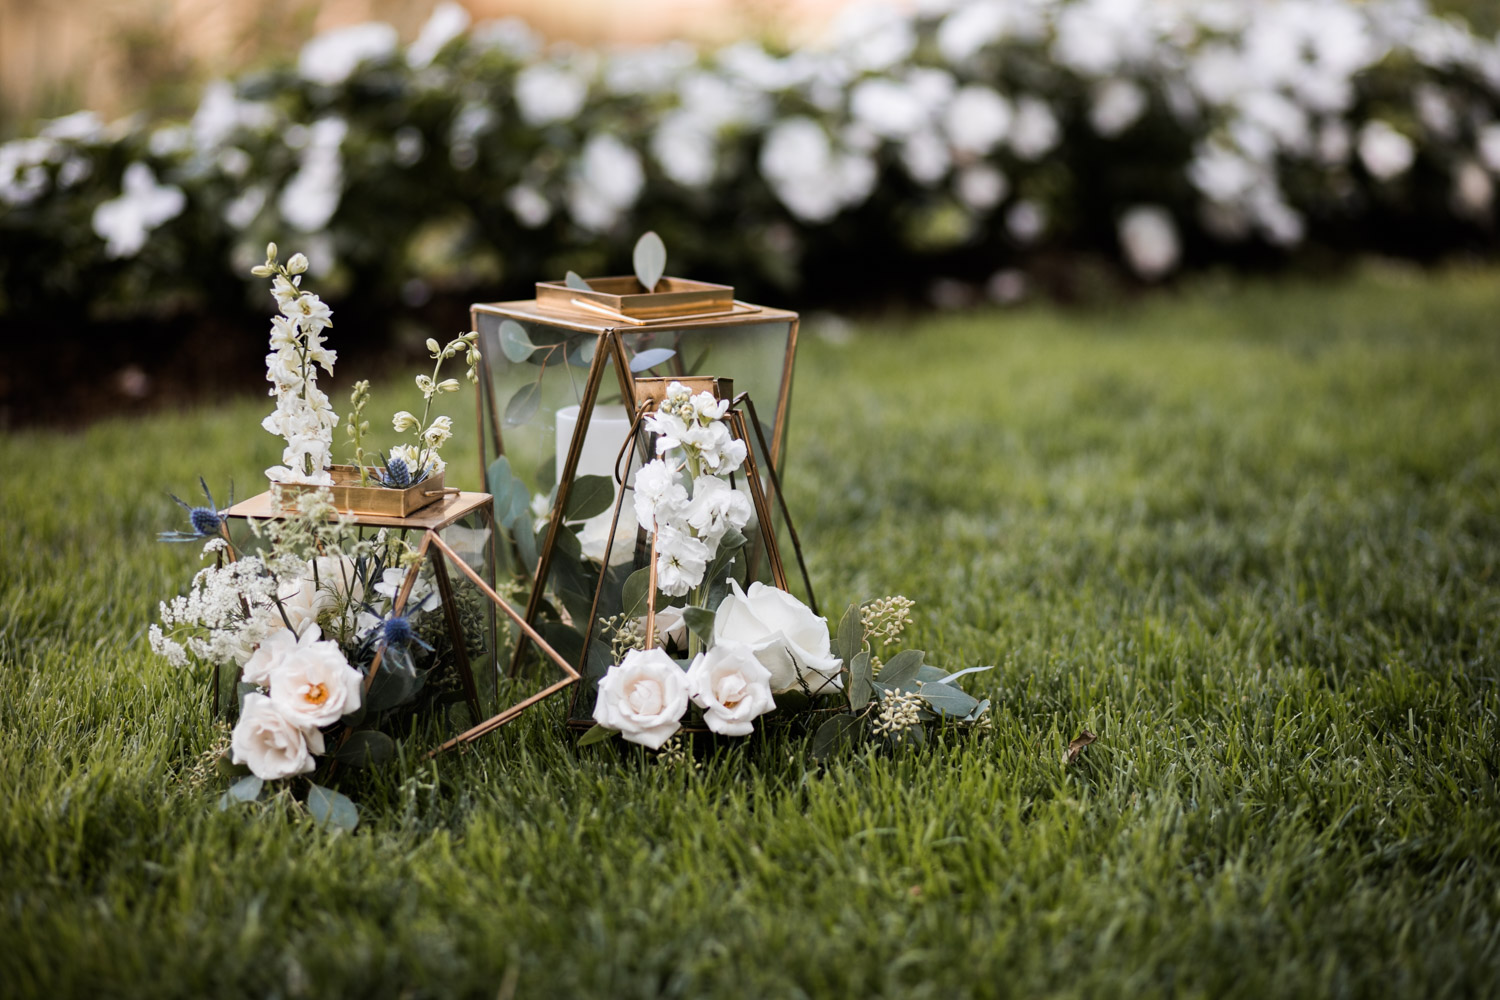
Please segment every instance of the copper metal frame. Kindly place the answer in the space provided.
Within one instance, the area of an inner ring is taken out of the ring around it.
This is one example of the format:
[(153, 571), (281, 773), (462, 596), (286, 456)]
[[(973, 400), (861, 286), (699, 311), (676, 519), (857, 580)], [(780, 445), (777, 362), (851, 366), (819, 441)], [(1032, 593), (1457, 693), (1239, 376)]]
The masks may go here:
[[(429, 753), (430, 757), (478, 738), (512, 721), (525, 709), (579, 681), (581, 676), (516, 610), (487, 583), (433, 531), (428, 530), (417, 553), (433, 562), (434, 573), (455, 645), (455, 660), (476, 720), (480, 718), (475, 684), (466, 653), (461, 646), (462, 638), (452, 601), (452, 585), (441, 555), (446, 555), (475, 586), (521, 628), (522, 633), (562, 670), (564, 678), (447, 741)], [(400, 613), (409, 597), (418, 574), (409, 571), (393, 605), (393, 613)], [(382, 650), (372, 662), (363, 687), (368, 692), (381, 663)], [(435, 547), (440, 557), (434, 558), (430, 551)]]
[[(563, 526), (566, 508), (606, 364), (614, 362), (623, 400), (635, 401), (634, 379), (627, 362), (622, 334), (638, 332), (638, 328), (605, 325), (603, 321), (542, 309), (535, 299), (471, 306), (471, 319), (476, 330), (480, 313), (596, 336), (596, 344), (583, 390), (578, 418), (563, 468), (557, 471), (557, 487), (546, 536), (539, 555), (525, 617), (528, 627), (535, 622), (543, 601), (557, 539)], [(738, 304), (750, 311), (729, 316), (685, 316), (655, 325), (654, 329), (687, 331), (787, 321), (788, 330), (772, 434), (769, 449), (757, 421), (756, 431), (772, 471), (770, 477), (786, 522), (792, 523), (780, 494), (778, 470), (782, 462), (800, 320), (796, 312)], [(480, 446), (478, 450), (481, 482), (487, 482), (489, 459), (484, 436), (487, 429), (497, 457), (505, 452), (487, 349), (481, 352), (481, 385), (475, 401)], [(530, 641), (524, 630), (512, 655), (510, 674), (516, 675)], [(748, 451), (753, 453), (748, 436), (743, 436)], [(816, 605), (808, 582), (810, 604)], [(761, 487), (757, 476), (753, 492)], [(795, 545), (801, 561), (800, 541)], [(770, 518), (762, 522), (770, 530)], [(804, 582), (809, 578), (803, 565)], [(586, 663), (587, 643), (582, 655)], [(778, 579), (784, 581), (784, 569)]]

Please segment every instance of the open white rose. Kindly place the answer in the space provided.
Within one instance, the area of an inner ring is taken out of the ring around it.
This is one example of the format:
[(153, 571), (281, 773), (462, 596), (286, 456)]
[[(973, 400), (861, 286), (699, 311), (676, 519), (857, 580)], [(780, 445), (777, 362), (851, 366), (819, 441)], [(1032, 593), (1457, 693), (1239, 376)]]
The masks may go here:
[(753, 731), (755, 718), (776, 708), (770, 687), (771, 673), (757, 658), (751, 648), (741, 643), (724, 641), (696, 658), (686, 674), (692, 699), (705, 713), (705, 722), (712, 731), (726, 736), (747, 736)]
[[(684, 616), (685, 608), (680, 606), (667, 606), (657, 610), (655, 618), (656, 641), (663, 645), (671, 643), (675, 644), (680, 648), (686, 648), (688, 634)], [(642, 633), (644, 634), (647, 619), (644, 615), (636, 619)]]
[(831, 641), (826, 619), (818, 616), (790, 594), (758, 582), (751, 583), (748, 594), (731, 578), (732, 592), (724, 598), (715, 613), (713, 638), (715, 647), (725, 641), (747, 644), (771, 674), (770, 686), (773, 693), (806, 689), (815, 695), (841, 688), (841, 659), (831, 655)]
[(657, 750), (677, 732), (689, 701), (688, 683), (684, 672), (660, 649), (629, 651), (621, 663), (611, 666), (601, 681), (593, 716), (600, 726), (620, 732), (626, 740)]
[(242, 675), (242, 682), (264, 688), (269, 686), (272, 673), (286, 656), (295, 652), (300, 642), (310, 644), (321, 639), (321, 629), (312, 623), (300, 637), (289, 630), (281, 628), (273, 632), (259, 644), (244, 665)]
[(307, 643), (299, 642), (295, 649), (286, 652), (274, 665), (270, 674), (270, 698), (288, 719), (303, 727), (314, 728), (329, 724), (360, 707), (363, 675), (349, 665), (338, 645), (331, 641), (321, 640)]
[(317, 767), (312, 755), (324, 752), (323, 734), (316, 729), (307, 730), (286, 717), (268, 696), (252, 693), (245, 697), (240, 718), (233, 731), (231, 739), (232, 761), (237, 764), (246, 764), (256, 776), (264, 780), (277, 780), (313, 771)]

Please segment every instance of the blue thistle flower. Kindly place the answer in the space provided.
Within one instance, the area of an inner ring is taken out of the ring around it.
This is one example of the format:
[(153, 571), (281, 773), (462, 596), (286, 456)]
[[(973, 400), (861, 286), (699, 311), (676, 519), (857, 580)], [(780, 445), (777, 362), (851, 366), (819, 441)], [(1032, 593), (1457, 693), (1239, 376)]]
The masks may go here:
[(216, 511), (211, 508), (199, 506), (190, 508), (189, 513), (190, 521), (195, 531), (201, 536), (211, 536), (217, 534), (222, 524), (222, 519)]
[(383, 625), (383, 638), (386, 646), (404, 646), (410, 643), (414, 637), (415, 633), (409, 621), (406, 617), (395, 616), (386, 620)]
[(390, 488), (403, 489), (407, 488), (413, 484), (411, 472), (405, 460), (398, 456), (392, 456), (385, 459), (385, 469), (379, 476), (382, 485)]
[[(176, 531), (160, 532), (159, 539), (163, 541), (176, 542), (200, 541), (220, 535), (225, 520), (224, 515), (219, 511), (205, 480), (200, 476), (200, 485), (208, 502), (207, 506), (193, 506), (173, 494), (167, 495), (188, 513), (191, 532)], [(232, 486), (229, 506), (233, 505)]]

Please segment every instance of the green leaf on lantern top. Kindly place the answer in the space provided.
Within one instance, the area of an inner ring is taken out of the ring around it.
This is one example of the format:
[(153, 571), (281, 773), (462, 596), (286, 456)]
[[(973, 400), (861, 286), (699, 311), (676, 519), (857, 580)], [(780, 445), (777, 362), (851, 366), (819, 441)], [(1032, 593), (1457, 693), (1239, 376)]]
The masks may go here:
[(666, 264), (667, 254), (663, 241), (654, 231), (647, 231), (636, 243), (633, 250), (633, 262), (635, 274), (645, 292), (653, 292), (664, 273)]
[(309, 791), (307, 804), (309, 811), (318, 823), (346, 832), (352, 831), (358, 824), (358, 807), (349, 799), (340, 793), (312, 783)]
[(609, 510), (615, 498), (613, 479), (609, 476), (585, 475), (576, 478), (570, 491), (565, 516), (566, 521), (583, 521)]
[(565, 276), (565, 283), (567, 288), (583, 291), (591, 291), (593, 290), (589, 283), (574, 271), (568, 270)]
[(577, 744), (580, 748), (603, 742), (616, 735), (618, 731), (604, 727), (596, 724), (584, 733)]
[(669, 348), (652, 348), (638, 353), (630, 362), (630, 370), (634, 373), (643, 372), (662, 364), (676, 355), (676, 350)]
[(507, 359), (515, 363), (526, 362), (536, 348), (524, 327), (516, 321), (507, 319), (500, 324), (499, 339), (502, 352)]
[(533, 382), (524, 386), (513, 395), (507, 404), (504, 417), (504, 421), (507, 426), (518, 426), (527, 423), (536, 412), (540, 398), (539, 382)]
[(690, 606), (684, 609), (683, 620), (689, 632), (698, 638), (706, 645), (711, 644), (713, 639), (715, 612), (702, 608)]

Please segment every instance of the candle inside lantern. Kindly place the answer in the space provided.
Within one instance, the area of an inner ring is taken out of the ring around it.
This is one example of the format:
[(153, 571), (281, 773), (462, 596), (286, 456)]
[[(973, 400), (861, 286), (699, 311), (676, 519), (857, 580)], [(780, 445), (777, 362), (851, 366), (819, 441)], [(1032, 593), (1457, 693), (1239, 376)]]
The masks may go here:
[[(583, 522), (578, 535), (583, 554), (596, 562), (601, 561), (614, 513), (614, 502), (618, 497), (619, 485), (615, 478), (615, 464), (630, 432), (632, 419), (623, 405), (595, 405), (589, 421), (574, 478), (590, 475), (609, 477), (614, 490), (609, 509)], [(574, 405), (560, 408), (555, 415), (555, 466), (558, 476), (562, 475), (571, 443), (577, 429), (580, 407)], [(609, 563), (616, 565), (629, 561), (633, 556), (636, 532), (631, 492), (628, 488)], [(626, 472), (640, 466), (637, 458), (632, 454)]]

